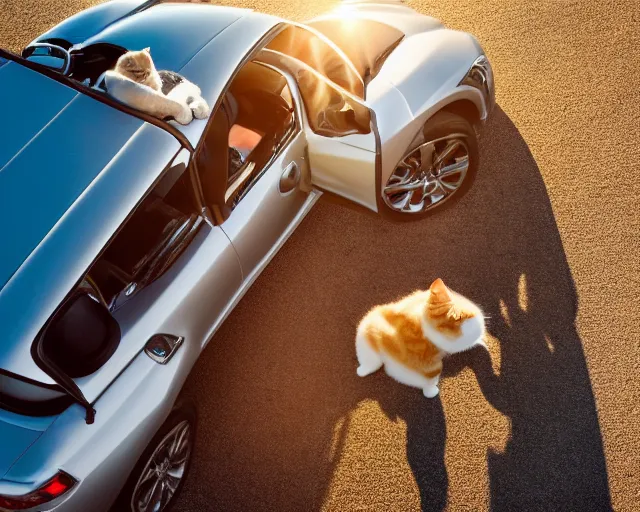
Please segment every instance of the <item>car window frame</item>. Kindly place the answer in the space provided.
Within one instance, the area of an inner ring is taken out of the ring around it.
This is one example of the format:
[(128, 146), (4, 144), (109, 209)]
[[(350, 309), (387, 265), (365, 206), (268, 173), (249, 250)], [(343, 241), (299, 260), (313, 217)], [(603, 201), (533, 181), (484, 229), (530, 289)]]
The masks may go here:
[(296, 77), (291, 74), (295, 71), (288, 69), (282, 69), (274, 63), (261, 61), (265, 64), (273, 67), (292, 79), (296, 86), (296, 90), (305, 115), (306, 125), (313, 132), (321, 136), (328, 137), (335, 137), (339, 138), (357, 134), (367, 134), (375, 130), (375, 113), (365, 100), (358, 97), (322, 75), (310, 66), (296, 58), (274, 50), (263, 48), (256, 58), (260, 60), (260, 55), (264, 55), (265, 60), (270, 60), (274, 58), (280, 59), (278, 63), (286, 67), (288, 61), (297, 68), (317, 78), (318, 81), (325, 83), (328, 87), (333, 88), (335, 92), (367, 111), (369, 117), (367, 125), (368, 127), (368, 132), (354, 131), (344, 132), (336, 131), (332, 133), (324, 133), (317, 130), (310, 121), (309, 110), (310, 108), (304, 98), (304, 94), (300, 86)]
[[(290, 77), (280, 69), (252, 59), (245, 63), (245, 66), (250, 63), (264, 67), (278, 74), (285, 79), (286, 86), (289, 90), (292, 104), (292, 123), (278, 143), (275, 150), (267, 161), (258, 172), (254, 176), (250, 178), (250, 183), (242, 188), (242, 191), (236, 197), (232, 196), (226, 201), (226, 195), (229, 189), (240, 176), (242, 172), (250, 162), (247, 160), (237, 172), (238, 177), (234, 182), (228, 183), (225, 192), (225, 202), (232, 212), (240, 202), (280, 156), (298, 134), (302, 132), (302, 125), (300, 115), (300, 107), (296, 92), (292, 89), (292, 85)], [(227, 174), (229, 171), (229, 162), (227, 159)], [(224, 104), (221, 104), (220, 108), (224, 108)]]
[[(194, 213), (201, 221), (196, 229), (200, 229), (203, 222), (208, 220), (204, 213), (204, 209), (200, 192), (195, 181), (194, 169), (192, 164), (193, 156), (188, 152), (188, 148), (181, 147), (174, 156), (140, 198), (102, 248), (96, 257), (85, 270), (81, 279), (75, 284), (70, 293), (82, 286), (89, 272), (94, 266), (103, 256), (108, 249), (122, 232), (124, 228), (138, 212), (142, 205), (149, 196), (160, 184), (175, 167), (182, 165), (185, 167), (182, 171), (177, 179), (175, 179), (171, 187), (175, 186), (186, 172), (189, 177), (189, 182), (194, 202)], [(187, 151), (188, 157), (187, 161), (182, 161), (176, 162), (183, 151)], [(143, 287), (136, 288), (136, 293), (159, 278), (164, 272)], [(178, 255), (170, 264), (165, 271), (172, 266), (179, 257)], [(59, 306), (50, 318), (53, 318), (60, 308)], [(104, 305), (104, 300), (101, 296), (100, 300)], [(67, 300), (65, 299), (61, 305)]]

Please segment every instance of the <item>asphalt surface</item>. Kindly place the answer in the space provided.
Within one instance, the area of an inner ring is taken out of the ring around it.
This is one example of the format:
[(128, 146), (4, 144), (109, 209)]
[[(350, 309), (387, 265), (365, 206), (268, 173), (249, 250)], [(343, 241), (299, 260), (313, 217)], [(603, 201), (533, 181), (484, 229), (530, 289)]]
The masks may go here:
[[(637, 1), (545, 0), (409, 1), (414, 8), (443, 20), (448, 26), (475, 33), (492, 61), (497, 79), (497, 106), (481, 143), (482, 166), (474, 187), (455, 207), (422, 222), (401, 225), (386, 223), (335, 204), (319, 203), (220, 329), (194, 371), (187, 388), (199, 403), (200, 419), (196, 457), (177, 511), (420, 510), (640, 510), (640, 355), (639, 272), (640, 10)], [(358, 379), (353, 344), (355, 324), (368, 308), (427, 285), (437, 276), (483, 306), (490, 318), (490, 356), (479, 350), (447, 360), (440, 399), (432, 400), (379, 374)], [(17, 51), (38, 33), (92, 2), (55, 0), (0, 0), (0, 45)], [(302, 20), (327, 9), (333, 2), (278, 1), (231, 2)]]

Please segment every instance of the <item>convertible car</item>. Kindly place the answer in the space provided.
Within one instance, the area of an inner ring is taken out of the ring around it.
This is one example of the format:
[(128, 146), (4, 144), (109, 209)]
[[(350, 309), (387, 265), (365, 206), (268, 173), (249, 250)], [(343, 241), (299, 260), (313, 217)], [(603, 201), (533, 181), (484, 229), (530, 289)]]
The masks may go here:
[[(79, 13), (37, 38), (18, 55), (0, 50), (0, 95), (6, 101), (0, 155), (0, 223), (3, 235), (0, 273), (0, 510), (163, 511), (174, 501), (184, 481), (194, 449), (196, 412), (180, 393), (187, 376), (212, 335), (321, 195), (345, 200), (390, 220), (419, 219), (464, 193), (478, 168), (477, 131), (494, 105), (494, 80), (489, 62), (474, 36), (450, 29), (396, 1), (348, 1), (330, 13), (301, 24), (247, 10), (181, 2), (113, 0)], [(149, 47), (157, 68), (177, 71), (198, 85), (212, 108), (211, 117), (182, 126), (170, 119), (156, 119), (113, 100), (104, 89), (103, 75), (125, 51)]]

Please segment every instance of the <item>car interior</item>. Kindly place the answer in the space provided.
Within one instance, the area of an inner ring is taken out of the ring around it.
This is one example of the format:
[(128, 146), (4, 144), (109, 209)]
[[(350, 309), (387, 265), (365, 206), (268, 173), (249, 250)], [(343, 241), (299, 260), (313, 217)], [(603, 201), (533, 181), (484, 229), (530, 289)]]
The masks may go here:
[[(67, 72), (68, 77), (78, 82), (90, 87), (96, 87), (100, 85), (101, 78), (106, 71), (114, 67), (119, 57), (123, 55), (127, 50), (119, 46), (106, 43), (98, 43), (81, 48), (71, 49), (71, 44), (64, 40), (58, 39), (50, 39), (43, 42), (62, 48), (68, 52), (70, 59), (69, 68)], [(28, 47), (23, 50), (22, 57), (28, 60), (36, 60), (37, 52), (37, 48), (33, 47)]]
[(205, 198), (209, 204), (215, 204), (222, 208), (232, 209), (246, 192), (254, 181), (268, 165), (294, 125), (294, 106), (286, 80), (281, 74), (261, 64), (249, 62), (238, 73), (225, 94), (210, 126), (201, 143), (196, 160)]

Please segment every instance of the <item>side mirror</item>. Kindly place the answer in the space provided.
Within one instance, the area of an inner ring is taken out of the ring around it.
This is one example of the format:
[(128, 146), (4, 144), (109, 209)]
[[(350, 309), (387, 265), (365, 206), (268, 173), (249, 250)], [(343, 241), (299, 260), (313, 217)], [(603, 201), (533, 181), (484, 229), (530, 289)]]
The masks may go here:
[(69, 69), (71, 60), (68, 52), (62, 47), (47, 43), (37, 43), (28, 47), (24, 50), (22, 55), (25, 59), (47, 67), (64, 75), (66, 75)]

